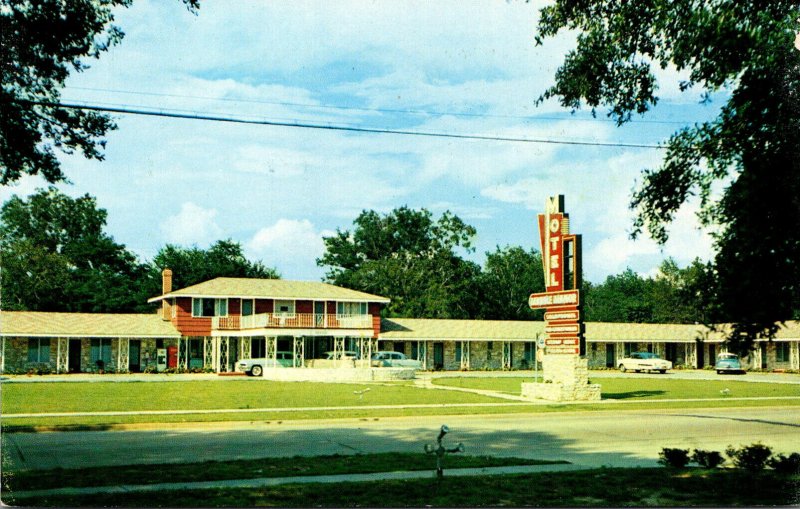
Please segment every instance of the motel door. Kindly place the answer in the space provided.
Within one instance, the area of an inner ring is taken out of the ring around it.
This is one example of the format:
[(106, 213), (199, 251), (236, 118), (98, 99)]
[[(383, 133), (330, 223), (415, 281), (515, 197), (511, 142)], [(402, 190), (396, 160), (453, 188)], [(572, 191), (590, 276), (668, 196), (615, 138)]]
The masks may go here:
[(434, 370), (439, 370), (443, 369), (444, 365), (444, 354), (443, 343), (437, 342), (433, 344)]
[(314, 301), (314, 320), (315, 327), (324, 327), (325, 309), (325, 305), (326, 305), (324, 301)]
[(612, 343), (606, 343), (606, 367), (613, 368), (615, 367), (615, 353), (616, 345)]
[(68, 364), (68, 371), (71, 373), (79, 373), (81, 370), (81, 339), (69, 339)]
[(140, 359), (141, 345), (141, 340), (130, 340), (129, 345), (129, 372), (136, 373), (141, 371)]

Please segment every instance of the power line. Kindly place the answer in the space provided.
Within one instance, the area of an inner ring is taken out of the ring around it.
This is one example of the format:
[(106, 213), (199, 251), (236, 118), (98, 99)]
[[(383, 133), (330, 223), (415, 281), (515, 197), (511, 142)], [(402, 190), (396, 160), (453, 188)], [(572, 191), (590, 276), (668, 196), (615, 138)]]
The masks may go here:
[(451, 133), (431, 131), (416, 131), (395, 129), (358, 127), (342, 125), (293, 122), (269, 120), (252, 120), (239, 118), (201, 114), (177, 113), (173, 112), (102, 106), (83, 104), (56, 103), (33, 101), (26, 101), (28, 104), (69, 109), (75, 109), (91, 111), (196, 120), (200, 120), (243, 124), (301, 128), (379, 134), (390, 134), (414, 136), (512, 142), (553, 144), (608, 147), (662, 149), (667, 148), (660, 145), (629, 143), (619, 143), (548, 139), (544, 138), (525, 138)]
[[(573, 121), (596, 122), (617, 123), (612, 119), (598, 118), (594, 117), (590, 118), (540, 116), (508, 115), (481, 113), (456, 112), (415, 109), (372, 108), (351, 106), (260, 100), (254, 99), (240, 99), (163, 93), (86, 87), (65, 87), (68, 89), (126, 94), (159, 97), (168, 97), (184, 99), (194, 99), (285, 106), (309, 108), (386, 113), (399, 113), (429, 116), (445, 116), (516, 119), (528, 121)], [(636, 123), (675, 125), (685, 125), (691, 123), (690, 121), (678, 121), (643, 119), (636, 119)]]

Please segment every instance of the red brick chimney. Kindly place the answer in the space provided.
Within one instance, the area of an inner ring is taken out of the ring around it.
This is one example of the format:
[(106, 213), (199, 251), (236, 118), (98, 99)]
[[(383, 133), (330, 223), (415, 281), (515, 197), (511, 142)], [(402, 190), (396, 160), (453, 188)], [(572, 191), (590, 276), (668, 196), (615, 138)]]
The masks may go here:
[[(172, 277), (173, 273), (169, 268), (165, 268), (162, 272), (162, 295), (166, 295), (172, 291)], [(162, 319), (166, 321), (170, 321), (172, 317), (172, 313), (171, 306), (170, 302), (165, 298), (162, 302)]]

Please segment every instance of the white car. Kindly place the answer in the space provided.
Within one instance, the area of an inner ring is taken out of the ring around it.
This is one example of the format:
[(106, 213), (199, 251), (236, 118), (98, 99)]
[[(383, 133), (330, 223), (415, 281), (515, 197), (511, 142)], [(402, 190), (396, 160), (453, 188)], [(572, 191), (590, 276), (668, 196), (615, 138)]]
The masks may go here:
[(657, 371), (663, 374), (669, 369), (672, 369), (672, 362), (667, 360), (662, 359), (656, 354), (649, 352), (634, 352), (628, 357), (620, 359), (617, 364), (620, 371), (633, 371), (637, 372), (642, 371)]
[(422, 369), (422, 365), (421, 361), (407, 358), (403, 353), (390, 351), (378, 351), (373, 354), (371, 358), (371, 365), (374, 367), (401, 367), (417, 369)]
[(293, 367), (293, 352), (277, 351), (275, 359), (260, 358), (244, 359), (239, 360), (236, 365), (236, 370), (254, 376), (261, 376), (263, 373), (263, 368), (282, 367)]

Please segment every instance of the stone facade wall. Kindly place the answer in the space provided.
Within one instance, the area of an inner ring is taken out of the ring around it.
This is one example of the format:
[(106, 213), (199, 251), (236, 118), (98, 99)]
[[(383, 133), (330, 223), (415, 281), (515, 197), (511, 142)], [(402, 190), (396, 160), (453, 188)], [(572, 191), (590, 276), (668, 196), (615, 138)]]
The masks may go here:
[[(28, 362), (28, 337), (23, 337), (5, 338), (5, 350), (4, 369), (5, 373), (24, 373), (30, 370), (35, 372), (41, 368), (54, 373), (57, 371), (57, 362), (59, 338), (50, 338), (49, 360), (43, 363), (35, 362)], [(69, 347), (70, 341), (79, 340), (81, 345), (80, 354), (80, 372), (87, 373), (98, 373), (98, 368), (91, 358), (91, 350), (92, 338), (67, 338), (62, 346), (66, 351), (67, 365), (64, 370), (65, 372), (69, 366)], [(142, 338), (140, 352), (140, 367), (143, 372), (147, 366), (145, 351), (150, 354), (149, 363), (155, 368), (157, 339), (152, 338)], [(118, 366), (120, 342), (119, 338), (110, 338), (110, 364), (105, 367), (106, 371), (112, 372), (128, 372), (129, 366)], [(164, 339), (164, 348), (170, 345), (177, 345), (177, 339)], [(127, 343), (123, 339), (123, 345)]]
[(37, 371), (39, 368), (55, 372), (56, 368), (58, 343), (56, 338), (50, 338), (49, 361), (42, 363), (28, 361), (28, 338), (12, 337), (14, 338), (5, 338), (4, 361), (4, 373), (24, 373), (30, 370)]

